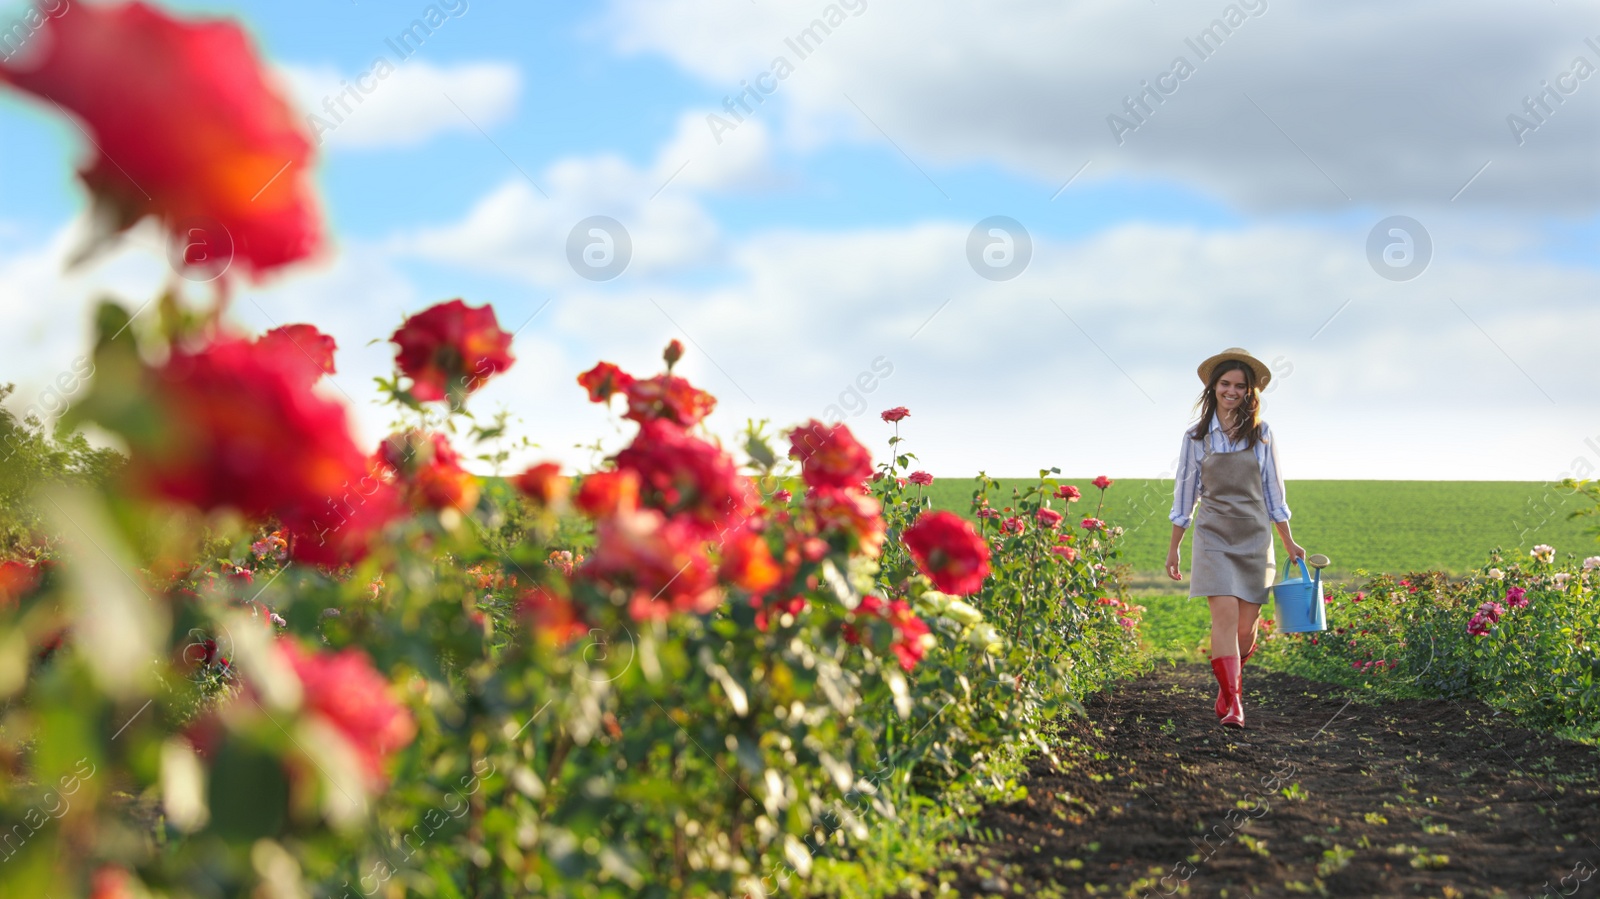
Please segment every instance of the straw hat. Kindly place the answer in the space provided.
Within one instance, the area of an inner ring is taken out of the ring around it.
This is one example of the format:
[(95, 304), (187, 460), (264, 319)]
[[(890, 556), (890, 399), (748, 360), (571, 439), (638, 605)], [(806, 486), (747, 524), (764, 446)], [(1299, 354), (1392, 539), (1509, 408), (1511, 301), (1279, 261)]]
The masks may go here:
[(1216, 366), (1225, 361), (1236, 360), (1247, 364), (1254, 372), (1258, 388), (1264, 388), (1271, 380), (1271, 373), (1267, 365), (1251, 355), (1244, 348), (1230, 347), (1222, 352), (1209, 357), (1200, 364), (1197, 370), (1202, 383), (1209, 384), (1211, 375)]

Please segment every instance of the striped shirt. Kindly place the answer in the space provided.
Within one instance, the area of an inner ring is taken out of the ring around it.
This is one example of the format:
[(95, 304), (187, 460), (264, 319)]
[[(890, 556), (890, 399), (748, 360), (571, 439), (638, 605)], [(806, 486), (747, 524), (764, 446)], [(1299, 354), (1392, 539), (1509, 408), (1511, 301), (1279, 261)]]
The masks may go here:
[[(1200, 462), (1203, 454), (1201, 442), (1191, 438), (1186, 430), (1182, 438), (1178, 469), (1175, 478), (1175, 499), (1169, 518), (1176, 525), (1187, 528), (1192, 521), (1193, 512), (1202, 492)], [(1269, 518), (1273, 523), (1290, 519), (1290, 511), (1286, 504), (1284, 487), (1276, 463), (1275, 443), (1267, 423), (1261, 422), (1261, 438), (1252, 449), (1261, 471), (1263, 495)], [(1223, 430), (1218, 416), (1214, 413), (1209, 431), (1204, 441), (1210, 452), (1229, 452), (1245, 449), (1247, 440), (1234, 441), (1229, 439)]]

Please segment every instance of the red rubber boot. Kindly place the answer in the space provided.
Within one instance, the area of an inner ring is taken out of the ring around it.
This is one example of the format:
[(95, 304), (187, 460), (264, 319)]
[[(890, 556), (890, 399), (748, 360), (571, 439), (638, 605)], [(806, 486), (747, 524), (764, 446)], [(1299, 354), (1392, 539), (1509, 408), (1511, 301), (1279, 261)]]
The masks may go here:
[(1212, 658), (1211, 663), (1213, 671), (1219, 685), (1219, 693), (1216, 701), (1215, 710), (1219, 720), (1225, 718), (1232, 707), (1232, 685), (1234, 681), (1227, 672), (1230, 661), (1237, 672), (1238, 656)]
[(1240, 694), (1240, 672), (1238, 656), (1227, 656), (1212, 659), (1212, 669), (1221, 689), (1221, 694), (1218, 699), (1217, 710), (1223, 725), (1233, 727), (1243, 727), (1243, 712)]
[(1240, 666), (1238, 657), (1226, 657), (1221, 660), (1224, 664), (1225, 672), (1229, 680), (1229, 695), (1230, 705), (1226, 715), (1222, 719), (1222, 724), (1229, 727), (1242, 728), (1244, 724), (1244, 713), (1242, 705), (1242, 691)]

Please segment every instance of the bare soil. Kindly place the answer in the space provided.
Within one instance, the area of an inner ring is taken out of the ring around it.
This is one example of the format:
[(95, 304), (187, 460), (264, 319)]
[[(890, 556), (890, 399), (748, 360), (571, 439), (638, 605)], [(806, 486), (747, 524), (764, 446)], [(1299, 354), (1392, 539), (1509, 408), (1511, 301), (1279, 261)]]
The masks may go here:
[(1366, 703), (1344, 687), (1244, 668), (1246, 727), (1240, 731), (1221, 727), (1212, 709), (1217, 689), (1209, 668), (1190, 664), (1163, 668), (1090, 699), (1087, 717), (1064, 721), (1058, 740), (1061, 768), (1042, 758), (1033, 763), (1024, 800), (985, 809), (977, 823), (982, 839), (963, 842), (944, 871), (933, 874), (970, 896), (1324, 896), (1600, 897), (1600, 760), (1594, 748), (1514, 725), (1483, 703), (1431, 700)]

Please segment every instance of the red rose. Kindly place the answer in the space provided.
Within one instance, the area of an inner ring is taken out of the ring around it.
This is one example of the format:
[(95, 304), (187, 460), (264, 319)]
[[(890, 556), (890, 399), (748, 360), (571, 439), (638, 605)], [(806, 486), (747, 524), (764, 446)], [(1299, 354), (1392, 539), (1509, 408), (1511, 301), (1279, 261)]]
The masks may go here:
[(780, 489), (771, 496), (775, 502), (786, 504), (790, 502), (793, 496), (792, 492), (786, 489)]
[(679, 611), (705, 614), (716, 608), (722, 597), (702, 539), (686, 520), (668, 520), (652, 508), (605, 517), (596, 523), (594, 553), (580, 573), (611, 588), (627, 591), (629, 614), (636, 620), (662, 618)]
[(137, 881), (127, 869), (116, 865), (106, 864), (96, 869), (91, 879), (89, 899), (135, 899), (134, 885)]
[(632, 512), (639, 507), (639, 476), (635, 471), (603, 471), (593, 473), (584, 478), (579, 487), (575, 502), (579, 510), (589, 517), (597, 519)]
[(921, 486), (927, 486), (933, 484), (933, 479), (932, 475), (924, 471), (917, 471), (910, 474), (908, 477), (909, 482)]
[(790, 435), (791, 445), (790, 457), (799, 459), (802, 467), (802, 479), (810, 487), (849, 487), (859, 485), (872, 474), (871, 456), (867, 449), (856, 441), (846, 425), (840, 424), (828, 426), (812, 418), (806, 425), (795, 429)]
[(895, 423), (900, 421), (909, 416), (909, 410), (905, 407), (899, 406), (886, 410), (881, 413), (882, 420), (889, 423)]
[(307, 385), (313, 384), (325, 374), (335, 374), (334, 356), (337, 348), (335, 340), (310, 324), (292, 324), (268, 330), (255, 343), (262, 351), (280, 355), (285, 365), (300, 373)]
[(554, 462), (544, 462), (532, 466), (521, 474), (511, 479), (512, 485), (523, 494), (540, 506), (546, 508), (559, 508), (564, 504), (570, 490), (570, 480), (561, 474), (559, 464)]
[(391, 685), (372, 665), (364, 651), (354, 648), (334, 652), (304, 649), (293, 639), (280, 639), (275, 645), (301, 681), (305, 712), (321, 718), (338, 732), (361, 759), (374, 788), (381, 788), (384, 782), (383, 765), (386, 758), (411, 742), (416, 731), (410, 712), (391, 697)]
[(683, 357), (683, 347), (680, 341), (676, 339), (672, 339), (664, 350), (663, 357), (668, 367), (669, 371)]
[(407, 505), (399, 489), (370, 472), (352, 487), (345, 490), (337, 499), (329, 498), (325, 508), (309, 518), (285, 521), (284, 533), (287, 538), (288, 555), (297, 560), (314, 564), (335, 566), (357, 562), (365, 557), (379, 534), (388, 523), (405, 514)]
[(1081, 495), (1079, 489), (1072, 485), (1062, 485), (1057, 488), (1056, 495), (1068, 502), (1073, 502), (1078, 501)]
[[(877, 617), (889, 622), (894, 632), (894, 639), (890, 646), (900, 665), (908, 673), (925, 654), (923, 637), (931, 632), (925, 623), (915, 615), (906, 601), (897, 599), (887, 602), (878, 597), (869, 595), (864, 597), (852, 616), (856, 618), (869, 616)], [(852, 624), (846, 623), (842, 628), (843, 637), (850, 643), (860, 643), (860, 634)]]
[(535, 586), (521, 592), (518, 602), (519, 611), (534, 631), (535, 639), (558, 645), (565, 645), (587, 633), (589, 627), (578, 610), (568, 598), (560, 596), (543, 586)]
[(842, 488), (819, 487), (807, 492), (804, 499), (805, 507), (819, 534), (824, 537), (837, 536), (856, 543), (856, 551), (875, 558), (881, 553), (886, 527), (881, 515), (881, 505), (875, 498)]
[(1069, 563), (1075, 561), (1078, 556), (1078, 550), (1070, 545), (1060, 544), (1052, 547), (1051, 551), (1065, 559)]
[(285, 102), (238, 24), (220, 19), (182, 21), (140, 2), (115, 5), (75, 4), (67, 15), (46, 17), (39, 35), (10, 63), (0, 63), (0, 79), (74, 113), (90, 136), (94, 155), (79, 175), (119, 232), (152, 214), (187, 247), (185, 260), (235, 259), (254, 276), (314, 254), (322, 241), (311, 189), (312, 146), (297, 114)]
[(30, 562), (15, 560), (8, 560), (0, 564), (0, 609), (16, 604), (20, 598), (32, 592), (40, 583), (40, 568)]
[(1026, 525), (1025, 521), (1019, 516), (1011, 516), (1004, 519), (1001, 524), (1001, 532), (1007, 534), (1019, 535), (1024, 532)]
[(977, 591), (989, 573), (989, 547), (968, 522), (953, 513), (943, 510), (924, 512), (902, 535), (902, 540), (921, 571), (929, 577), (941, 592), (958, 595), (967, 595)]
[[(276, 517), (297, 534), (317, 533), (336, 525), (343, 516), (341, 507), (385, 508), (366, 501), (383, 489), (350, 435), (344, 406), (316, 396), (303, 381), (303, 372), (285, 363), (281, 354), (242, 340), (222, 339), (197, 351), (175, 350), (160, 368), (146, 372), (149, 422), (121, 430), (130, 450), (126, 475), (137, 491), (210, 510), (229, 506), (252, 518)], [(358, 551), (360, 542), (347, 530), (345, 550)], [(381, 526), (384, 520), (368, 518), (369, 532)]]
[(628, 410), (623, 417), (642, 423), (655, 420), (666, 420), (688, 428), (702, 421), (716, 406), (716, 397), (696, 388), (685, 379), (668, 374), (646, 379), (629, 378), (623, 389), (628, 401)]
[(389, 436), (385, 441), (379, 452), (381, 462), (397, 475), (399, 482), (405, 486), (408, 497), (415, 507), (438, 510), (452, 508), (463, 512), (475, 506), (479, 495), (478, 479), (460, 466), (460, 458), (443, 433), (425, 433), (413, 431)]
[(688, 434), (682, 427), (665, 420), (641, 421), (639, 432), (630, 445), (616, 454), (615, 461), (618, 469), (638, 474), (640, 486), (639, 498), (642, 505), (660, 510), (670, 518), (685, 518), (708, 538), (730, 521), (748, 515), (753, 506), (753, 489), (748, 478), (739, 473), (737, 463), (717, 446)]
[(591, 402), (604, 402), (617, 392), (624, 392), (632, 385), (635, 379), (610, 362), (600, 362), (592, 369), (579, 375), (576, 381), (588, 392)]
[(390, 339), (398, 346), (397, 363), (401, 372), (412, 379), (411, 395), (420, 402), (462, 397), (475, 391), (489, 378), (509, 368), (515, 360), (509, 352), (512, 335), (500, 329), (493, 309), (489, 304), (476, 308), (468, 307), (460, 298), (433, 306), (407, 319)]
[(1094, 517), (1087, 517), (1082, 520), (1081, 525), (1084, 529), (1092, 531), (1097, 530), (1103, 530), (1106, 526), (1104, 521)]
[(782, 570), (772, 555), (767, 543), (760, 533), (746, 528), (736, 531), (723, 544), (719, 575), (724, 581), (735, 585), (752, 594), (763, 594), (775, 587), (782, 578)]
[(1042, 507), (1036, 511), (1036, 518), (1040, 526), (1053, 529), (1059, 525), (1063, 518), (1062, 514), (1051, 509)]
[(1094, 479), (1093, 485), (1102, 490), (1106, 489), (1114, 483), (1114, 481), (1103, 475)]

